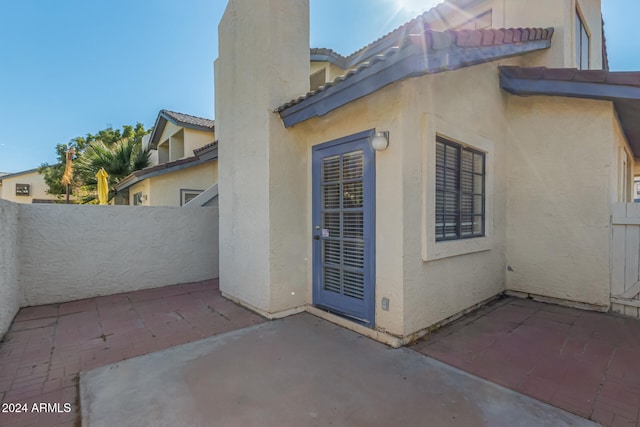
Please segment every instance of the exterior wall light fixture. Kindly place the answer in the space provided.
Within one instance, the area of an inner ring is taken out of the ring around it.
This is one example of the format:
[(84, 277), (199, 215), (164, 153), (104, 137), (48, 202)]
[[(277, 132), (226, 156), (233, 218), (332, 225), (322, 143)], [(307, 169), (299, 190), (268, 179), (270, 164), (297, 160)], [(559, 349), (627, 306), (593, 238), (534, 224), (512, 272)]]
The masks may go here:
[(383, 151), (387, 149), (389, 144), (389, 131), (379, 131), (381, 132), (376, 132), (374, 137), (372, 138), (371, 143), (372, 148), (376, 151)]

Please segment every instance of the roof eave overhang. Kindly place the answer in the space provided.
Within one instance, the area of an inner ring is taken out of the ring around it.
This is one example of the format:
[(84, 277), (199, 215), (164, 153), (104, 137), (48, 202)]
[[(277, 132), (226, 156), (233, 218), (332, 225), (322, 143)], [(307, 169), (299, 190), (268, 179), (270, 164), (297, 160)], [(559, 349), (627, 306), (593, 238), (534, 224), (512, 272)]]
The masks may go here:
[(623, 130), (635, 157), (640, 157), (640, 87), (635, 86), (603, 83), (540, 79), (532, 79), (509, 76), (500, 72), (500, 87), (513, 95), (526, 96), (559, 96), (586, 99), (612, 101), (616, 110)]
[(437, 49), (429, 50), (425, 53), (419, 44), (409, 44), (395, 53), (393, 58), (382, 60), (338, 83), (310, 97), (279, 112), (286, 128), (312, 118), (322, 116), (349, 103), (372, 93), (390, 84), (412, 77), (448, 71), (510, 57), (549, 48), (551, 44), (551, 40), (537, 40), (524, 43), (465, 48), (466, 47), (455, 47), (448, 49)]
[(640, 87), (621, 85), (614, 85), (603, 83), (551, 80), (536, 80), (507, 76), (502, 73), (500, 75), (500, 84), (501, 88), (510, 93), (517, 95), (539, 95), (562, 96), (615, 101), (618, 100), (640, 100)]
[(215, 159), (213, 158), (197, 158), (199, 159), (186, 163), (184, 163), (169, 167), (156, 170), (150, 173), (140, 173), (144, 171), (138, 171), (131, 174), (117, 184), (115, 186), (116, 191), (122, 191), (146, 179), (174, 172), (188, 168), (201, 165)]

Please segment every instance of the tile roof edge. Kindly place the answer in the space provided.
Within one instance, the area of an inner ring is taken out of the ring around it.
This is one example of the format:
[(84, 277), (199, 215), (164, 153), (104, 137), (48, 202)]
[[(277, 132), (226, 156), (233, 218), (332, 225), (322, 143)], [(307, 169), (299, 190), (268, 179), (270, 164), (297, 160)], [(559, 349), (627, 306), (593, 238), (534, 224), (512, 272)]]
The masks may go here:
[(164, 113), (168, 115), (174, 119), (175, 120), (180, 122), (184, 122), (178, 118), (174, 116), (176, 115), (185, 116), (191, 118), (205, 121), (212, 122), (212, 127), (215, 127), (215, 119), (211, 119), (203, 117), (193, 115), (185, 113), (182, 113), (166, 109), (162, 109), (159, 113)]
[(448, 30), (444, 31), (426, 30), (419, 36), (421, 40), (406, 40), (399, 46), (390, 48), (383, 54), (376, 55), (355, 69), (350, 70), (332, 81), (328, 82), (316, 89), (280, 105), (274, 109), (273, 113), (279, 113), (312, 97), (344, 81), (379, 62), (384, 61), (393, 56), (397, 51), (411, 43), (430, 43), (422, 47), (427, 50), (441, 50), (455, 47), (459, 49), (478, 48), (486, 48), (508, 44), (519, 44), (540, 41), (550, 41), (555, 31), (553, 27), (546, 28), (507, 28), (484, 30)]

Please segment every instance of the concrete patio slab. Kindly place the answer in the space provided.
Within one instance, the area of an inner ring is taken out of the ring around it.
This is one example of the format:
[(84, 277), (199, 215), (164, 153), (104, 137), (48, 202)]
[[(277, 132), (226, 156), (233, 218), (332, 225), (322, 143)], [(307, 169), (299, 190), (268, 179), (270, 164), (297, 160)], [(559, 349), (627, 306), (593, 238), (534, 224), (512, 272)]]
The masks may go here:
[[(8, 333), (0, 343), (0, 403), (8, 405), (0, 414), (0, 427), (78, 427), (79, 417), (77, 385), (79, 372), (170, 347), (263, 322), (263, 318), (223, 298), (220, 294), (217, 280), (199, 282), (145, 290), (64, 303), (24, 308), (19, 311)], [(39, 409), (42, 404), (49, 405), (43, 410)]]
[(387, 426), (398, 425), (465, 426), (592, 426), (592, 422), (473, 376), (405, 348), (393, 349), (308, 314), (295, 316), (246, 328), (81, 373), (80, 387), (83, 427), (119, 426), (124, 427), (156, 426)]

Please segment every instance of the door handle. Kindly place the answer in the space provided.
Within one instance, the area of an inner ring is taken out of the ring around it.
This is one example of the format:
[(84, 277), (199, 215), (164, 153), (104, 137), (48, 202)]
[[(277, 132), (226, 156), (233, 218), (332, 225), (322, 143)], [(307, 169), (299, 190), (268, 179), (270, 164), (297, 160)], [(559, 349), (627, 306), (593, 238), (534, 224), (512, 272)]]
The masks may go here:
[(318, 235), (314, 235), (313, 238), (315, 240), (320, 240), (320, 236)]

